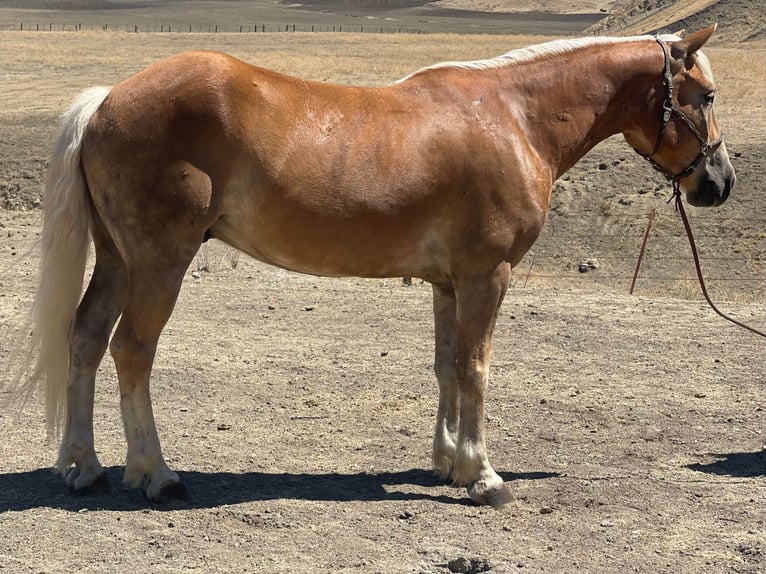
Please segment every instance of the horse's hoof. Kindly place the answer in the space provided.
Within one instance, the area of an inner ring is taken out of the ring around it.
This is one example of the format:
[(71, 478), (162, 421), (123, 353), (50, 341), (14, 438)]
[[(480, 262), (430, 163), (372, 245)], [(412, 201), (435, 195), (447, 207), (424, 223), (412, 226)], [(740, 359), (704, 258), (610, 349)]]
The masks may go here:
[(146, 492), (147, 499), (155, 503), (167, 503), (177, 501), (187, 501), (189, 498), (189, 494), (185, 485), (181, 482), (170, 482), (161, 487), (157, 493)]
[(502, 509), (510, 504), (514, 502), (515, 498), (511, 491), (510, 486), (504, 484), (497, 488), (491, 491), (487, 495), (487, 504), (498, 510)]
[(68, 491), (73, 494), (80, 496), (83, 496), (95, 494), (112, 494), (112, 487), (104, 471), (91, 483), (85, 486), (68, 486)]
[(482, 481), (477, 481), (468, 487), (468, 492), (471, 500), (480, 505), (488, 505), (497, 510), (504, 508), (515, 500), (510, 488), (507, 484), (503, 483), (489, 488)]

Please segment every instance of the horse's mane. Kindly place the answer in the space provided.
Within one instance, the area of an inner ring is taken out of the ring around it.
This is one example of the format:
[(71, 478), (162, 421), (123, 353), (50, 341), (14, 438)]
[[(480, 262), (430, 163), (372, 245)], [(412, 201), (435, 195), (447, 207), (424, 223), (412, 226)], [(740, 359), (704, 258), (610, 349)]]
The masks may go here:
[[(638, 41), (659, 39), (665, 42), (671, 42), (680, 40), (679, 36), (672, 34), (665, 34), (657, 37), (649, 35), (618, 37), (589, 37), (585, 38), (556, 40), (510, 51), (494, 58), (463, 62), (450, 61), (439, 63), (422, 68), (400, 79), (397, 83), (403, 82), (421, 73), (431, 70), (446, 68), (457, 68), (469, 70), (483, 70), (505, 66), (509, 64), (531, 61), (542, 57), (559, 55), (573, 52), (585, 47), (602, 44), (614, 44)], [(699, 60), (700, 67), (703, 73), (712, 80), (710, 65), (706, 57), (698, 52), (702, 56)]]

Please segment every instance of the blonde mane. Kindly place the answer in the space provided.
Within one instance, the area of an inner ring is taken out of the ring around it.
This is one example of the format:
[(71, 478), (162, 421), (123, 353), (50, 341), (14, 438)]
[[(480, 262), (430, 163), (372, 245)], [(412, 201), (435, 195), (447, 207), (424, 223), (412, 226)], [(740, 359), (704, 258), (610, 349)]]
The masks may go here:
[[(561, 39), (510, 51), (494, 58), (463, 62), (449, 61), (439, 63), (422, 68), (400, 79), (396, 83), (403, 82), (426, 71), (447, 68), (456, 68), (470, 70), (483, 70), (502, 67), (511, 64), (531, 61), (548, 56), (554, 56), (573, 52), (589, 46), (605, 44), (615, 44), (646, 40), (654, 40), (658, 38), (665, 42), (679, 41), (681, 37), (671, 34), (665, 34), (657, 37), (648, 35), (620, 37), (591, 37), (575, 39)], [(700, 66), (704, 74), (708, 76), (706, 69), (710, 71), (710, 64), (704, 56), (699, 59), (707, 63), (706, 68), (700, 61)]]

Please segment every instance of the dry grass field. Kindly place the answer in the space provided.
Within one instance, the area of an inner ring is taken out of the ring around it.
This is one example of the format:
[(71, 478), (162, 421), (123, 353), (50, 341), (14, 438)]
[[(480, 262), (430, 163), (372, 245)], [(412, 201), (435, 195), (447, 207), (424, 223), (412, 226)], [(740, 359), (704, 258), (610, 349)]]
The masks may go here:
[(298, 31), (341, 29), (346, 32), (365, 30), (382, 30), (386, 32), (410, 31), (414, 33), (437, 33), (442, 32), (516, 34), (543, 33), (561, 35), (572, 35), (595, 23), (603, 14), (594, 9), (590, 13), (572, 9), (564, 0), (549, 2), (550, 9), (519, 13), (483, 12), (470, 7), (451, 9), (421, 0), (311, 0), (307, 2), (276, 2), (272, 0), (185, 0), (181, 3), (162, 1), (123, 0), (119, 2), (104, 0), (63, 0), (56, 2), (24, 2), (0, 0), (0, 29), (18, 29), (23, 22), (26, 29), (72, 29), (76, 26), (86, 29), (134, 30), (137, 26), (140, 30), (149, 31), (170, 28), (175, 31), (232, 32), (251, 29), (257, 24), (260, 30), (279, 31), (287, 26)]
[[(8, 208), (38, 204), (48, 150), (55, 131), (56, 117), (76, 94), (86, 86), (113, 83), (170, 54), (189, 49), (217, 49), (259, 65), (308, 79), (373, 86), (391, 82), (419, 67), (440, 61), (484, 58), (546, 39), (540, 36), (458, 35), (435, 34), (422, 37), (403, 34), (142, 34), (102, 32), (60, 33), (1, 33), (0, 67), (4, 88), (0, 93), (0, 113), (10, 136), (0, 141), (0, 155), (4, 168), (0, 178), (0, 203)], [(596, 281), (627, 292), (649, 210), (657, 207), (660, 217), (644, 268), (650, 280), (638, 284), (642, 292), (697, 298), (686, 242), (674, 212), (660, 201), (669, 192), (661, 177), (648, 171), (642, 161), (630, 151), (619, 136), (600, 145), (560, 181), (554, 194), (550, 224), (530, 255), (519, 273), (562, 276), (579, 281)], [(766, 198), (763, 192), (763, 132), (766, 125), (766, 83), (766, 55), (760, 46), (726, 44), (708, 49), (721, 91), (717, 111), (738, 171), (739, 189), (721, 210), (692, 210), (703, 253), (709, 260), (711, 283), (717, 298), (762, 301), (765, 291), (761, 279), (766, 247), (763, 235)], [(598, 273), (582, 277), (576, 270), (579, 259), (596, 257), (604, 264)], [(630, 238), (615, 245), (614, 233)]]
[[(430, 288), (420, 283), (404, 288), (399, 281), (326, 280), (286, 273), (234, 255), (215, 241), (203, 249), (187, 277), (177, 309), (164, 334), (154, 373), (153, 393), (160, 434), (168, 459), (192, 491), (190, 502), (155, 507), (119, 484), (124, 452), (116, 379), (110, 359), (100, 369), (96, 402), (96, 444), (115, 491), (76, 498), (46, 468), (56, 456), (44, 443), (43, 409), (31, 404), (20, 415), (3, 408), (0, 418), (0, 573), (83, 572), (486, 572), (758, 574), (766, 569), (763, 505), (765, 356), (763, 343), (723, 323), (702, 304), (688, 276), (688, 253), (663, 182), (617, 137), (598, 147), (558, 183), (548, 228), (521, 267), (498, 324), (487, 415), (492, 460), (517, 493), (517, 502), (504, 512), (470, 506), (461, 491), (439, 483), (427, 471), (436, 393), (431, 367)], [(421, 66), (439, 61), (485, 58), (544, 38), (494, 35), (304, 34), (136, 34), (120, 32), (0, 32), (0, 200), (7, 209), (0, 211), (0, 370), (7, 371), (34, 288), (38, 193), (58, 115), (76, 93), (88, 85), (111, 84), (169, 54), (192, 48), (218, 49), (259, 65), (316, 80), (372, 85), (390, 82)], [(749, 44), (712, 45), (708, 50), (720, 88), (718, 112), (740, 182), (731, 199), (717, 211), (691, 210), (711, 273), (737, 279), (713, 283), (715, 297), (739, 318), (763, 325), (766, 195), (764, 50)], [(646, 215), (653, 206), (661, 213), (645, 266), (662, 278), (639, 282), (639, 297), (628, 297), (619, 278), (631, 274)], [(603, 267), (586, 277), (576, 272), (577, 260), (599, 256)], [(0, 377), (0, 400), (8, 395)]]
[(418, 68), (438, 61), (472, 59), (496, 55), (527, 44), (543, 41), (545, 37), (434, 35), (425, 38), (404, 34), (316, 34), (306, 33), (272, 34), (137, 34), (118, 32), (47, 33), (27, 32), (0, 34), (3, 49), (0, 55), (0, 70), (3, 75), (5, 89), (0, 94), (0, 111), (3, 115), (58, 114), (84, 86), (99, 84), (110, 85), (162, 58), (184, 50), (205, 49), (224, 51), (248, 62), (308, 79), (351, 84), (378, 85), (391, 82)]

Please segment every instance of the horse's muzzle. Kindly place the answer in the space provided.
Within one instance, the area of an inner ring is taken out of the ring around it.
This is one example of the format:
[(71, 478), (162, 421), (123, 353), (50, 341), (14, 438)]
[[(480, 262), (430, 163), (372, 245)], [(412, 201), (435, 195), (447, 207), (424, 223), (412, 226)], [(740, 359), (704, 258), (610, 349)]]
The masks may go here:
[(724, 165), (716, 165), (715, 160), (708, 160), (709, 164), (705, 170), (701, 172), (699, 177), (696, 179), (694, 188), (687, 191), (686, 196), (687, 202), (691, 205), (695, 206), (712, 207), (721, 205), (726, 201), (730, 194), (736, 183), (736, 174), (727, 157)]
[(687, 202), (692, 206), (711, 207), (719, 206), (725, 202), (729, 196), (736, 182), (736, 176), (732, 170), (730, 175), (719, 181), (715, 178), (706, 179), (698, 184), (695, 190), (686, 193)]

